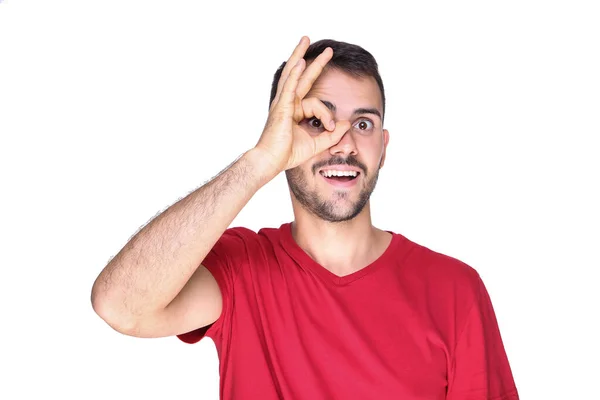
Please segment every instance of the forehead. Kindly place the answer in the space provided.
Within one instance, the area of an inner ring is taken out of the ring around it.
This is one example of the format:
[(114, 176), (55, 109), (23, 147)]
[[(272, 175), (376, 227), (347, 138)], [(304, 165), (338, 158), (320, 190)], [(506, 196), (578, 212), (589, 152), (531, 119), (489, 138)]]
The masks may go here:
[(336, 105), (338, 112), (345, 110), (350, 111), (358, 107), (367, 107), (376, 108), (382, 113), (382, 104), (381, 93), (376, 81), (373, 77), (356, 77), (333, 68), (326, 68), (321, 74), (315, 82), (306, 97), (316, 97), (322, 100), (327, 100)]

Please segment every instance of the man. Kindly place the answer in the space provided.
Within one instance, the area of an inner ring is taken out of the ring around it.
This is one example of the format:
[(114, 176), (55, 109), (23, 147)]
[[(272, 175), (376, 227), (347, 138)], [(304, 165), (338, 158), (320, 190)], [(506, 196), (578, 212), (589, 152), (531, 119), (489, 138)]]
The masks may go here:
[[(220, 361), (220, 393), (222, 399), (395, 399), (510, 400), (519, 399), (488, 293), (477, 272), (463, 262), (421, 246), (396, 233), (375, 228), (371, 222), (369, 199), (384, 163), (390, 133), (384, 127), (385, 95), (375, 59), (359, 46), (328, 40), (313, 43), (304, 36), (287, 62), (276, 73), (273, 84), (269, 117), (258, 143), (213, 180), (176, 203), (136, 234), (100, 274), (92, 290), (93, 309), (113, 328), (125, 334), (141, 337), (162, 337), (174, 335), (191, 344), (207, 335), (215, 341)], [(282, 170), (287, 174), (295, 221), (255, 232), (245, 228), (227, 228), (251, 197)]]

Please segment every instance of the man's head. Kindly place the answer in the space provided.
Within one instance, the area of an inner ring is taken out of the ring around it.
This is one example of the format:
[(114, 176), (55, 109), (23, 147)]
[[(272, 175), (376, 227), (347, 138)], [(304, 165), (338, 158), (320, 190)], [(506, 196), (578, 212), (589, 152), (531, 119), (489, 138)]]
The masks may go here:
[[(385, 109), (385, 98), (383, 86), (376, 61), (370, 53), (356, 45), (330, 40), (321, 40), (310, 45), (304, 57), (308, 65), (329, 46), (333, 49), (333, 56), (322, 73), (313, 85), (306, 97), (315, 97), (322, 101), (332, 112), (336, 121), (349, 120), (351, 127), (337, 144), (302, 164), (285, 172), (292, 195), (307, 211), (324, 220), (332, 222), (340, 222), (352, 219), (358, 215), (367, 204), (377, 182), (379, 170), (383, 165), (389, 134), (383, 127), (383, 120)], [(313, 117), (302, 121), (303, 128), (312, 135), (318, 135), (325, 131), (319, 120)], [(275, 97), (278, 82), (285, 64), (284, 62), (275, 74), (272, 87), (270, 105)], [(336, 177), (341, 169), (343, 174), (357, 173), (356, 177), (348, 176)]]
[[(378, 65), (374, 57), (367, 51), (361, 47), (356, 45), (329, 39), (324, 39), (311, 44), (303, 57), (307, 64), (315, 59), (328, 47), (333, 48), (333, 58), (327, 63), (327, 68), (332, 68), (356, 77), (372, 77), (378, 85), (381, 94), (382, 106), (382, 110), (385, 114), (385, 95), (384, 86), (378, 69)], [(271, 91), (269, 105), (273, 102), (277, 91), (277, 86), (286, 62), (283, 62), (274, 75)], [(384, 115), (381, 116), (383, 121)]]

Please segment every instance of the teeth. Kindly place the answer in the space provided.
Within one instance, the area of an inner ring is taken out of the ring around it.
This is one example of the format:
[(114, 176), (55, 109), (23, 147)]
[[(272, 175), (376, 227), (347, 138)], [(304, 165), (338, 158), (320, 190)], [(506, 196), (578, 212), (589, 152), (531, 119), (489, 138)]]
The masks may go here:
[(355, 171), (343, 171), (329, 170), (325, 170), (321, 172), (325, 177), (340, 176), (347, 176), (356, 177), (358, 173)]

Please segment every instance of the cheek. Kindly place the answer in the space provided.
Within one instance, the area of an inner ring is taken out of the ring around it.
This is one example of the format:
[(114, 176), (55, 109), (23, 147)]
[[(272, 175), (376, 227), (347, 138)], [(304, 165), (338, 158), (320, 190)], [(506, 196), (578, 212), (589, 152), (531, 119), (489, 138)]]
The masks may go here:
[(295, 184), (301, 184), (306, 180), (304, 171), (301, 169), (302, 168), (298, 166), (291, 169), (285, 171), (286, 177), (287, 175), (288, 180), (292, 180)]
[(297, 181), (302, 183), (304, 185), (309, 184), (316, 179), (318, 174), (313, 174), (311, 167), (305, 166), (298, 166), (288, 171), (293, 178)]
[(382, 140), (371, 137), (372, 138), (364, 138), (358, 143), (359, 149), (360, 158), (369, 166), (378, 165), (383, 154), (383, 144)]

